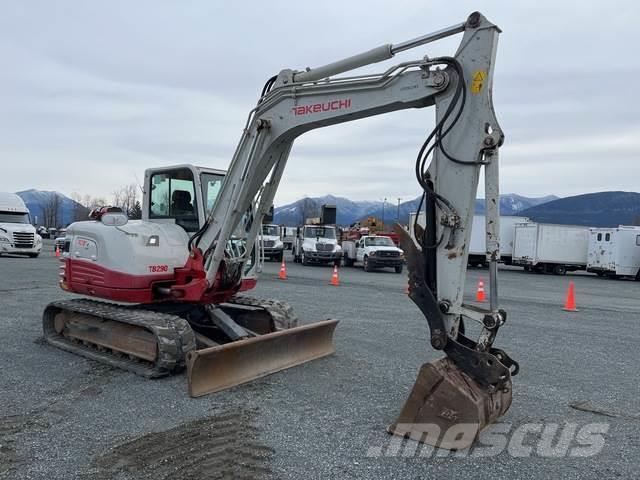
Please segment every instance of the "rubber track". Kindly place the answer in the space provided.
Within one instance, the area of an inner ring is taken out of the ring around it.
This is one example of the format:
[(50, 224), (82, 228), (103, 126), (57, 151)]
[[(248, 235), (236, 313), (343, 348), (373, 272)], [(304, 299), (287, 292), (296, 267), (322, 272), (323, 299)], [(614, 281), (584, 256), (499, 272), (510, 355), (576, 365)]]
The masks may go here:
[(248, 306), (252, 306), (264, 308), (269, 313), (273, 319), (275, 324), (278, 329), (286, 329), (298, 326), (298, 319), (294, 312), (292, 307), (286, 302), (269, 299), (260, 299), (249, 296), (239, 294), (234, 296), (229, 300), (226, 303)]
[[(126, 306), (85, 299), (76, 299), (52, 302), (46, 307), (43, 316), (43, 326), (45, 339), (49, 344), (94, 360), (150, 378), (162, 377), (184, 369), (186, 353), (196, 348), (195, 336), (187, 321), (178, 316), (146, 310), (132, 306)], [(60, 310), (64, 310), (137, 326), (152, 332), (157, 337), (158, 357), (155, 364), (141, 359), (131, 360), (127, 355), (116, 355), (107, 350), (99, 350), (95, 347), (72, 341), (57, 333), (53, 324), (55, 316)]]

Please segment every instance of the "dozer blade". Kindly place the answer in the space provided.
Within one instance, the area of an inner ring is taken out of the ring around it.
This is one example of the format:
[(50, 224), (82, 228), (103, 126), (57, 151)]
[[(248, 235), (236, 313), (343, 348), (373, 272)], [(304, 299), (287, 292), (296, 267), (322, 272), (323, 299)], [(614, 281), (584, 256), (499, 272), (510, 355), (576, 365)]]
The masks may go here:
[(236, 341), (224, 345), (191, 351), (187, 355), (187, 368), (189, 395), (196, 397), (216, 392), (334, 353), (332, 338), (338, 320), (327, 320), (315, 323)]
[(411, 393), (396, 421), (388, 429), (389, 433), (408, 438), (440, 448), (452, 450), (460, 450), (471, 446), (476, 440), (481, 430), (493, 423), (507, 411), (512, 401), (511, 384), (510, 378), (502, 390), (491, 391), (475, 382), (447, 357), (434, 362), (424, 364), (421, 368)]

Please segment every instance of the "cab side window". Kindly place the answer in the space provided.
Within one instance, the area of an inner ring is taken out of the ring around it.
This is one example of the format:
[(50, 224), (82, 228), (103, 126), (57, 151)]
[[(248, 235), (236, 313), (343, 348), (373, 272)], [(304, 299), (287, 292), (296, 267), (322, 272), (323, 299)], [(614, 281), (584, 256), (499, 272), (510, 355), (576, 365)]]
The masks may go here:
[(177, 224), (189, 231), (196, 231), (199, 227), (198, 223), (197, 206), (193, 177), (190, 170), (181, 169), (172, 171), (153, 174), (151, 178), (151, 197), (149, 218), (163, 219), (175, 218)]

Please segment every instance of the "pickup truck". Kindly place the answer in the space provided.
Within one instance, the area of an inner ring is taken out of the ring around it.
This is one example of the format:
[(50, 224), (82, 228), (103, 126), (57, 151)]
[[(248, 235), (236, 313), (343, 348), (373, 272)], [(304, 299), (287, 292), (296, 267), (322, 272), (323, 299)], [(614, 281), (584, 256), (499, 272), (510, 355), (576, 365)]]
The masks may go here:
[(342, 246), (344, 253), (344, 261), (346, 266), (353, 266), (357, 263), (362, 263), (364, 270), (368, 272), (378, 268), (394, 268), (396, 273), (402, 273), (404, 262), (404, 252), (396, 246), (391, 238), (386, 236), (370, 235), (361, 237), (358, 241), (342, 241)]

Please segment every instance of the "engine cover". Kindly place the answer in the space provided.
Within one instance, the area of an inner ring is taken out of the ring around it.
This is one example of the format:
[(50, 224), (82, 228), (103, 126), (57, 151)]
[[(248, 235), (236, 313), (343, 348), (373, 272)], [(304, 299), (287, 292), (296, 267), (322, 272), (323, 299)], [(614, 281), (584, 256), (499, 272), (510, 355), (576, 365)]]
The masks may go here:
[(185, 266), (188, 255), (188, 233), (178, 225), (167, 223), (156, 223), (134, 220), (122, 226), (105, 225), (100, 221), (86, 221), (73, 223), (67, 229), (60, 284), (63, 289), (86, 295), (120, 301), (136, 303), (147, 303), (153, 301), (153, 286), (161, 282), (171, 281), (174, 276), (174, 269)]

